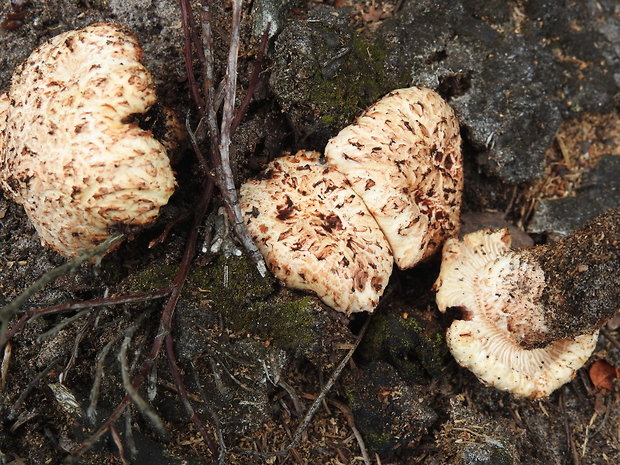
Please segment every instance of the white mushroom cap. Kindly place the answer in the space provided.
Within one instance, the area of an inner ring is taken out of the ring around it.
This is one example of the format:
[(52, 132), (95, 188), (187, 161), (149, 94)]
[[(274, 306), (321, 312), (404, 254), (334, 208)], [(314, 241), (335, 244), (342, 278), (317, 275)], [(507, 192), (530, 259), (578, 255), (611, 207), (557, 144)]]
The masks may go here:
[(300, 151), (293, 156), (285, 156), (271, 162), (261, 178), (246, 182), (240, 189), (241, 210), (244, 214), (248, 229), (274, 275), (289, 287), (313, 291), (330, 307), (345, 313), (374, 310), (385, 288), (392, 270), (393, 261), (389, 246), (382, 232), (360, 198), (351, 188), (344, 176), (331, 167), (319, 163), (320, 153)]
[(572, 379), (575, 373), (588, 359), (596, 345), (598, 331), (571, 339), (558, 340), (542, 348), (526, 349), (521, 346), (530, 331), (545, 332), (543, 316), (539, 298), (546, 284), (542, 269), (517, 252), (510, 250), (510, 236), (507, 229), (497, 231), (485, 230), (465, 235), (462, 241), (450, 239), (445, 242), (440, 274), (436, 283), (438, 308), (444, 313), (448, 307), (459, 307), (465, 319), (452, 322), (446, 336), (448, 347), (459, 364), (469, 369), (484, 383), (520, 396), (536, 398), (545, 396)]
[(142, 225), (153, 221), (174, 190), (174, 178), (165, 149), (152, 135), (131, 121), (131, 115), (146, 112), (156, 99), (152, 78), (141, 62), (142, 51), (134, 35), (119, 26), (99, 23), (80, 30), (63, 33), (42, 44), (15, 71), (8, 94), (8, 107), (0, 108), (6, 122), (0, 125), (0, 183), (10, 196), (24, 207), (44, 243), (67, 257), (74, 256), (106, 239), (115, 225)]
[(409, 268), (437, 251), (445, 239), (458, 233), (463, 179), (459, 123), (452, 109), (439, 95), (429, 89), (413, 87), (393, 91), (372, 106), (353, 124), (345, 128), (327, 144), (325, 151), (328, 163), (346, 176), (355, 191), (361, 196), (382, 229), (390, 244), (396, 264), (402, 269)]

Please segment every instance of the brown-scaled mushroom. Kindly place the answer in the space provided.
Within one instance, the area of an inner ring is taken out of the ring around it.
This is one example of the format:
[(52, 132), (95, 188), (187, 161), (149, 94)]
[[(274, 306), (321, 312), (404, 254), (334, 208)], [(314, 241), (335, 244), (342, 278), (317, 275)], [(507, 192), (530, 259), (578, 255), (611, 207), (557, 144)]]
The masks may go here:
[(301, 151), (293, 156), (284, 156), (270, 163), (261, 178), (246, 182), (240, 189), (241, 206), (249, 231), (274, 275), (289, 287), (313, 291), (329, 306), (346, 314), (362, 311), (373, 311), (388, 282), (392, 269), (393, 261), (389, 246), (383, 234), (361, 199), (351, 188), (345, 177), (333, 168), (319, 163), (320, 153)]
[(346, 176), (355, 191), (361, 196), (383, 231), (391, 247), (396, 264), (402, 269), (409, 268), (433, 254), (446, 239), (458, 233), (463, 182), (460, 129), (458, 121), (452, 109), (438, 94), (427, 88), (412, 87), (393, 91), (372, 106), (353, 124), (345, 128), (326, 145), (325, 153), (328, 163)]
[(620, 207), (593, 220), (584, 227), (555, 244), (516, 250), (510, 250), (510, 237), (507, 230), (485, 230), (465, 235), (462, 241), (450, 238), (444, 245), (442, 267), (436, 284), (438, 308), (443, 312), (450, 307), (460, 308), (464, 319), (454, 321), (447, 332), (447, 343), (456, 360), (476, 374), (485, 383), (521, 396), (536, 398), (545, 396), (573, 378), (575, 372), (587, 361), (595, 346), (599, 327), (618, 310), (620, 298)]
[(10, 88), (0, 99), (0, 185), (15, 201), (22, 204), (43, 242), (70, 258), (108, 238), (111, 229), (118, 225), (139, 226), (153, 221), (174, 190), (174, 178), (165, 148), (152, 135), (132, 121), (132, 115), (146, 112), (156, 99), (152, 78), (141, 62), (143, 54), (135, 36), (123, 28), (111, 24), (99, 23), (80, 30), (63, 33), (42, 44), (15, 71)]

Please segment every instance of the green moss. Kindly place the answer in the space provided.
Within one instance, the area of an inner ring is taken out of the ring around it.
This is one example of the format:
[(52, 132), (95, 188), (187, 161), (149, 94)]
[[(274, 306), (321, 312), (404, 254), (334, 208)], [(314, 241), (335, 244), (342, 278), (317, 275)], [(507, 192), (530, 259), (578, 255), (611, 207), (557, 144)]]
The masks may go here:
[(124, 293), (130, 294), (135, 293), (146, 293), (158, 288), (164, 287), (171, 284), (179, 267), (175, 265), (152, 264), (144, 269), (127, 277), (123, 283), (122, 287)]
[(412, 316), (405, 318), (391, 314), (383, 314), (375, 316), (360, 350), (363, 357), (369, 361), (383, 360), (397, 368), (401, 376), (409, 381), (420, 382), (428, 375), (439, 376), (443, 369), (443, 360), (448, 350), (441, 334), (427, 330), (419, 320)]
[[(307, 94), (306, 102), (310, 102), (321, 122), (327, 125), (332, 125), (339, 128), (349, 123), (365, 109), (389, 91), (407, 85), (408, 77), (404, 72), (402, 76), (396, 76), (386, 73), (384, 67), (384, 62), (387, 52), (383, 46), (375, 42), (369, 42), (357, 33), (353, 33), (349, 45), (349, 51), (339, 64), (338, 69), (332, 77), (329, 73), (321, 72), (316, 72), (307, 84)], [(319, 50), (317, 56), (327, 55)]]
[(319, 337), (317, 315), (314, 298), (307, 296), (300, 297), (292, 294), (275, 295), (276, 283), (272, 277), (264, 278), (260, 276), (251, 262), (244, 257), (235, 257), (227, 258), (220, 256), (210, 265), (192, 271), (186, 289), (201, 297), (210, 308), (223, 314), (226, 327), (234, 331), (247, 331), (261, 338), (271, 340), (275, 346), (287, 349), (303, 349), (311, 344)]

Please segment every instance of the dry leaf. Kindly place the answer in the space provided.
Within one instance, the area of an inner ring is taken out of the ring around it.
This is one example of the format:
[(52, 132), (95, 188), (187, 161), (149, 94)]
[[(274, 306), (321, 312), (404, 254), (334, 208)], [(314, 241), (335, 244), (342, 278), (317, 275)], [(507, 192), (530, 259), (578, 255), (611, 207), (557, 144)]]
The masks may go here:
[(620, 370), (604, 360), (597, 360), (589, 367), (589, 375), (592, 382), (596, 388), (603, 389), (608, 391), (612, 391), (612, 384), (613, 380), (620, 377)]

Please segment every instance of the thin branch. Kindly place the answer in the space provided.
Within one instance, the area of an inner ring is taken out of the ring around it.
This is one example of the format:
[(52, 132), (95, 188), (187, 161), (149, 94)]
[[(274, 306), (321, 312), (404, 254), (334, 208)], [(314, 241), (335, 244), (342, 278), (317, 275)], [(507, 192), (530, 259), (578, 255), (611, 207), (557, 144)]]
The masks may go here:
[(189, 400), (188, 393), (179, 370), (173, 345), (173, 340), (171, 334), (168, 334), (165, 341), (168, 364), (170, 370), (176, 387), (185, 409), (192, 422), (200, 432), (209, 448), (215, 457), (217, 454), (217, 446), (214, 444), (209, 435), (204, 424), (200, 418), (195, 412)]
[(191, 8), (189, 0), (182, 0), (180, 1), (184, 40), (184, 46), (183, 50), (184, 60), (188, 82), (191, 94), (195, 104), (200, 114), (204, 112), (205, 104), (198, 87), (193, 67), (193, 61), (192, 44), (195, 44), (193, 35), (195, 30)]
[(169, 437), (161, 419), (150, 405), (145, 401), (132, 384), (127, 361), (127, 351), (134, 333), (138, 326), (134, 325), (126, 330), (124, 338), (118, 357), (121, 367), (121, 371), (123, 386), (140, 413), (149, 420), (154, 429), (164, 438)]
[(119, 455), (120, 462), (124, 465), (130, 465), (125, 456), (125, 452), (123, 444), (119, 434), (114, 426), (111, 424), (109, 430), (112, 437), (113, 441), (117, 448)]
[(83, 253), (69, 261), (47, 272), (31, 285), (10, 303), (4, 307), (0, 309), (0, 346), (4, 344), (6, 340), (6, 334), (9, 322), (13, 316), (26, 301), (49, 283), (58, 277), (74, 271), (84, 262), (96, 256), (103, 255), (114, 245), (126, 237), (122, 234), (117, 234), (90, 250)]
[(242, 0), (233, 0), (233, 8), (230, 45), (227, 66), (219, 146), (220, 163), (217, 169), (222, 197), (233, 220), (233, 225), (237, 236), (245, 248), (262, 277), (267, 276), (267, 269), (262, 255), (254, 243), (245, 225), (240, 207), (230, 162), (230, 141), (236, 93), (237, 73), (237, 63), (240, 40), (240, 24)]
[[(160, 319), (160, 331), (154, 339), (149, 356), (144, 362), (138, 375), (134, 378), (132, 385), (135, 389), (139, 388), (152, 369), (158, 356), (167, 332), (164, 328), (170, 328), (174, 311), (178, 301), (193, 258), (195, 254), (198, 237), (199, 227), (202, 223), (212, 197), (214, 186), (212, 182), (208, 180), (199, 200), (189, 236), (186, 242), (184, 253), (167, 302)], [(123, 412), (131, 399), (127, 394), (119, 403), (104, 423), (71, 454), (75, 458), (79, 457), (87, 451), (108, 431), (109, 425), (114, 424)]]
[(26, 312), (10, 330), (6, 332), (5, 339), (0, 343), (0, 347), (15, 336), (16, 333), (20, 330), (30, 321), (41, 316), (98, 307), (140, 302), (159, 299), (171, 293), (171, 287), (163, 287), (148, 293), (133, 294), (122, 296), (100, 298), (77, 302), (65, 303), (58, 305), (49, 307), (33, 309)]
[(260, 81), (260, 73), (263, 66), (264, 56), (269, 37), (270, 27), (271, 23), (268, 23), (262, 36), (250, 78), (248, 87), (244, 98), (231, 124), (231, 132), (234, 133), (245, 115), (254, 95), (257, 86)]
[(22, 392), (16, 401), (11, 407), (9, 413), (7, 416), (7, 420), (12, 420), (16, 418), (18, 410), (29, 394), (48, 373), (64, 358), (64, 355), (60, 355), (50, 362), (50, 364), (43, 370), (36, 375), (28, 385)]
[(313, 418), (316, 412), (320, 407), (327, 394), (340, 376), (343, 370), (353, 355), (364, 336), (371, 320), (370, 316), (364, 324), (352, 348), (347, 353), (335, 369), (325, 385), (317, 396), (308, 410), (304, 418), (298, 427), (289, 445), (278, 451), (265, 453), (248, 450), (238, 449), (234, 449), (234, 452), (266, 458), (276, 456), (286, 456), (296, 447)]

